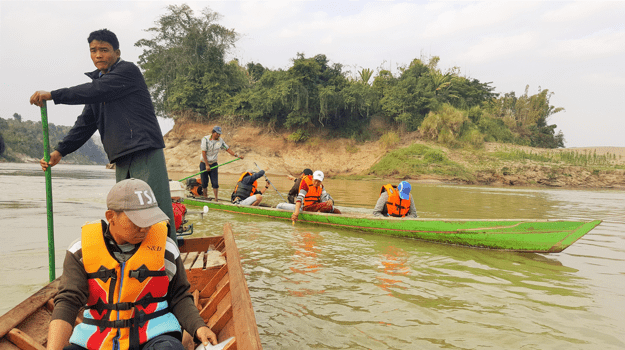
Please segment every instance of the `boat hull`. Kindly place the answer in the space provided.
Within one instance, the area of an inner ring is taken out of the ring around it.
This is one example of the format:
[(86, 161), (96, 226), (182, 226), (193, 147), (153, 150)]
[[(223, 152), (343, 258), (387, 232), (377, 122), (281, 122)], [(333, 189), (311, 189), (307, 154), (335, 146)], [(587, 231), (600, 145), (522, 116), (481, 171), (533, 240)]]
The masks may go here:
[[(480, 220), (454, 219), (444, 220), (396, 218), (375, 218), (371, 216), (357, 215), (301, 212), (297, 221), (308, 224), (325, 225), (367, 232), (455, 245), (511, 251), (554, 253), (561, 252), (602, 222), (601, 221), (529, 220)], [(286, 220), (290, 221), (292, 212), (275, 208), (243, 206), (222, 202), (217, 202), (196, 198), (185, 198), (185, 205), (206, 206), (214, 210)]]

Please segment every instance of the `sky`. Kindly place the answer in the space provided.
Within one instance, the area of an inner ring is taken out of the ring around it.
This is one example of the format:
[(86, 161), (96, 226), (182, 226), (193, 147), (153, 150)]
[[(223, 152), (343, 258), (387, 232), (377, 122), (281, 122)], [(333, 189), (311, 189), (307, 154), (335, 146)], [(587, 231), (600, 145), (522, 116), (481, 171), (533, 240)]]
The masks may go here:
[[(497, 93), (515, 92), (517, 96), (523, 95), (527, 85), (530, 96), (545, 88), (552, 92), (551, 105), (566, 109), (548, 118), (548, 123), (557, 125), (556, 131), (563, 131), (566, 147), (614, 146), (625, 147), (625, 7), (625, 1), (608, 2), (596, 1), (569, 2), (563, 1), (496, 1), (478, 2), (456, 1), (135, 1), (0, 1), (0, 118), (11, 119), (16, 112), (25, 120), (41, 121), (39, 108), (29, 105), (29, 98), (37, 90), (52, 90), (89, 82), (84, 73), (95, 69), (90, 59), (87, 38), (91, 31), (107, 27), (118, 35), (123, 60), (136, 62), (143, 49), (133, 46), (138, 40), (153, 37), (145, 30), (154, 26), (157, 19), (167, 13), (167, 6), (187, 3), (198, 16), (207, 7), (221, 15), (220, 24), (237, 32), (241, 36), (229, 56), (243, 64), (254, 62), (271, 69), (288, 69), (299, 52), (309, 57), (324, 53), (331, 63), (340, 63), (350, 75), (363, 68), (391, 70), (395, 74), (415, 58), (441, 57), (438, 67), (444, 72), (457, 66), (463, 76), (491, 84)], [(83, 107), (58, 105), (48, 102), (48, 121), (57, 125), (73, 125)], [(172, 119), (160, 119), (164, 134), (174, 125)]]

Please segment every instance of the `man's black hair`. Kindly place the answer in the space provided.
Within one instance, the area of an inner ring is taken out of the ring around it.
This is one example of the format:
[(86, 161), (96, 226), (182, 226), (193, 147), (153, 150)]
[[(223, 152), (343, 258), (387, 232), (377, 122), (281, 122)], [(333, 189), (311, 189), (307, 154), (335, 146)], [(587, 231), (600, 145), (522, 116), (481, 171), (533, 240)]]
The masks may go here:
[(89, 44), (94, 40), (102, 41), (111, 44), (114, 50), (119, 50), (119, 42), (115, 34), (111, 31), (107, 29), (102, 29), (91, 32), (88, 38), (88, 42)]

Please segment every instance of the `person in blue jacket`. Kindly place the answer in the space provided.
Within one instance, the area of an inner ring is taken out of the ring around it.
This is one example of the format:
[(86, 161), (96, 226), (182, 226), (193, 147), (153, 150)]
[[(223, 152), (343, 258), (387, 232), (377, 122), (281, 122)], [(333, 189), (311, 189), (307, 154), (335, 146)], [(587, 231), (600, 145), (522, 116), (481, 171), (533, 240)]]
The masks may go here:
[(160, 208), (170, 219), (169, 236), (176, 241), (174, 218), (169, 187), (169, 181), (163, 149), (165, 145), (148, 89), (141, 71), (135, 64), (122, 60), (118, 40), (115, 34), (107, 29), (100, 29), (89, 34), (88, 41), (91, 58), (97, 70), (85, 74), (90, 78), (91, 82), (50, 91), (36, 91), (30, 98), (30, 104), (42, 107), (45, 100), (52, 100), (55, 104), (84, 105), (84, 109), (67, 135), (50, 155), (50, 161), (40, 160), (41, 167), (45, 171), (48, 166), (55, 166), (64, 156), (73, 152), (82, 146), (98, 130), (110, 163), (115, 164), (117, 182), (130, 178), (141, 179), (148, 183), (153, 190)]

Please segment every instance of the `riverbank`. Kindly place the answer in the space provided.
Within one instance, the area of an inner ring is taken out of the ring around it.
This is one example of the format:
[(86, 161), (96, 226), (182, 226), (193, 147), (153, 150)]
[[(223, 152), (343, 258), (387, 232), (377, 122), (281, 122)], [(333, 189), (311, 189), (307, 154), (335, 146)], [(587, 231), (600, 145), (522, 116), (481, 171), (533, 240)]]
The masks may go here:
[[(505, 186), (537, 186), (571, 188), (612, 188), (625, 189), (625, 147), (597, 147), (558, 149), (542, 149), (504, 144), (486, 143), (483, 149), (472, 150), (447, 148), (421, 140), (417, 133), (402, 134), (390, 148), (382, 141), (357, 142), (350, 139), (334, 139), (324, 135), (316, 135), (299, 144), (288, 140), (289, 133), (280, 133), (246, 123), (236, 124), (216, 120), (224, 131), (223, 138), (232, 149), (245, 157), (220, 169), (221, 173), (237, 174), (249, 170), (257, 170), (255, 163), (269, 174), (282, 176), (299, 174), (303, 168), (321, 169), (327, 176), (338, 177), (380, 178), (369, 171), (371, 167), (379, 162), (393, 150), (404, 148), (416, 143), (426, 146), (443, 153), (447, 159), (463, 169), (466, 175), (439, 174), (435, 172), (402, 176), (416, 182), (437, 182)], [(193, 174), (199, 171), (201, 137), (211, 133), (213, 124), (177, 123), (165, 136), (165, 154), (169, 171)], [(223, 163), (233, 159), (228, 153), (222, 151), (218, 162)], [(388, 180), (398, 180), (397, 176), (390, 175)]]

